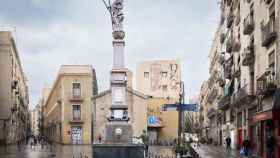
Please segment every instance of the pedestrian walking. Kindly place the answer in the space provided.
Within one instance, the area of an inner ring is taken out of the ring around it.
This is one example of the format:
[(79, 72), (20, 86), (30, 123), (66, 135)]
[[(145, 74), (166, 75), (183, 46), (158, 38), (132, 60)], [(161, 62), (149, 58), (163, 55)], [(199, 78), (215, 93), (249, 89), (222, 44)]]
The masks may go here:
[(274, 150), (275, 140), (272, 134), (269, 134), (269, 135), (266, 140), (267, 158), (274, 158)]
[(33, 138), (30, 142), (31, 150), (33, 150), (34, 142)]
[(247, 137), (243, 142), (242, 144), (243, 146), (243, 151), (244, 155), (243, 153), (244, 157), (248, 157), (249, 155), (251, 145), (249, 140), (248, 139)]
[(102, 137), (100, 133), (98, 136), (98, 140), (100, 144), (102, 141)]
[(229, 136), (225, 139), (226, 143), (226, 147), (227, 151), (230, 151), (231, 149), (231, 138)]

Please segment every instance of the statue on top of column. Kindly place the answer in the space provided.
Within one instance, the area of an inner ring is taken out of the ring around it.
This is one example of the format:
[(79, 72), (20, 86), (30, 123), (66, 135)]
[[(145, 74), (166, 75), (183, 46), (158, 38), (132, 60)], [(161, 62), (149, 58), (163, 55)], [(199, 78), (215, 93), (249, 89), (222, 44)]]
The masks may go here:
[(123, 0), (116, 0), (112, 3), (111, 8), (111, 15), (112, 21), (113, 31), (122, 31), (123, 27), (122, 22), (123, 24), (124, 16), (122, 11), (123, 9)]

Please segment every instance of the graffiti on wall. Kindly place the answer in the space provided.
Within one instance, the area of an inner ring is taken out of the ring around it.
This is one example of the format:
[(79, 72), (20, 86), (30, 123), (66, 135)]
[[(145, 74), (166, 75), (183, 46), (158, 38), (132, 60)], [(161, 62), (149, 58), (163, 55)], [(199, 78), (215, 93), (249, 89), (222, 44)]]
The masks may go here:
[[(172, 90), (179, 90), (180, 88), (180, 76), (179, 65), (175, 63), (170, 63), (172, 64), (166, 65), (157, 63), (153, 63), (150, 68), (151, 78), (150, 83), (150, 87), (152, 91), (162, 90), (165, 87), (163, 86), (168, 86), (165, 88)], [(168, 80), (168, 81), (166, 80), (167, 78)], [(167, 73), (162, 73), (165, 72)]]
[(173, 63), (174, 64), (170, 64), (170, 75), (171, 85), (171, 89), (176, 90), (178, 90), (180, 88), (179, 81), (180, 83), (179, 78), (179, 74), (178, 65)]

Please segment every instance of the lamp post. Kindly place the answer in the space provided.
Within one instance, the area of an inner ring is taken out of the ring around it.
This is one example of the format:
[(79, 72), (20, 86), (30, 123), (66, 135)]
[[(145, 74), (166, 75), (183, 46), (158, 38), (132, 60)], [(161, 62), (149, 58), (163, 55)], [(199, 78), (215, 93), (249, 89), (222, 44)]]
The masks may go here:
[(180, 81), (182, 82), (178, 82), (178, 84), (180, 84), (179, 102), (178, 109), (178, 144), (179, 146), (181, 144), (182, 130), (183, 117), (184, 119), (183, 115), (182, 104), (184, 104), (185, 91), (184, 90), (184, 82)]

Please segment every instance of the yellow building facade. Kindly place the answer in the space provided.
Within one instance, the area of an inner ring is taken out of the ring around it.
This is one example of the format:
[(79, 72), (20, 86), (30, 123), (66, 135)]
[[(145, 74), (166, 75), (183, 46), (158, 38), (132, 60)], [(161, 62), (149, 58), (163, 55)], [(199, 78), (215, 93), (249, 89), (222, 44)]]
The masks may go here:
[(62, 144), (91, 144), (92, 140), (92, 107), (93, 103), (92, 100), (92, 96), (97, 93), (97, 88), (96, 77), (94, 69), (89, 65), (63, 65), (60, 69), (56, 80), (43, 107), (44, 133), (49, 139)]
[(24, 139), (30, 132), (28, 127), (29, 121), (29, 110), (28, 112), (29, 104), (29, 97), (28, 90), (27, 79), (23, 70), (22, 64), (20, 59), (20, 55), (17, 48), (12, 32), (8, 31), (0, 31), (0, 86), (0, 133), (0, 144), (13, 144), (19, 141)]
[(176, 111), (163, 111), (161, 110), (161, 106), (165, 104), (172, 104), (176, 102), (176, 100), (174, 99), (158, 98), (152, 97), (148, 99), (147, 104), (147, 113), (148, 131), (149, 139), (150, 143), (157, 143), (172, 142), (176, 137), (177, 139), (178, 129), (178, 112)]

